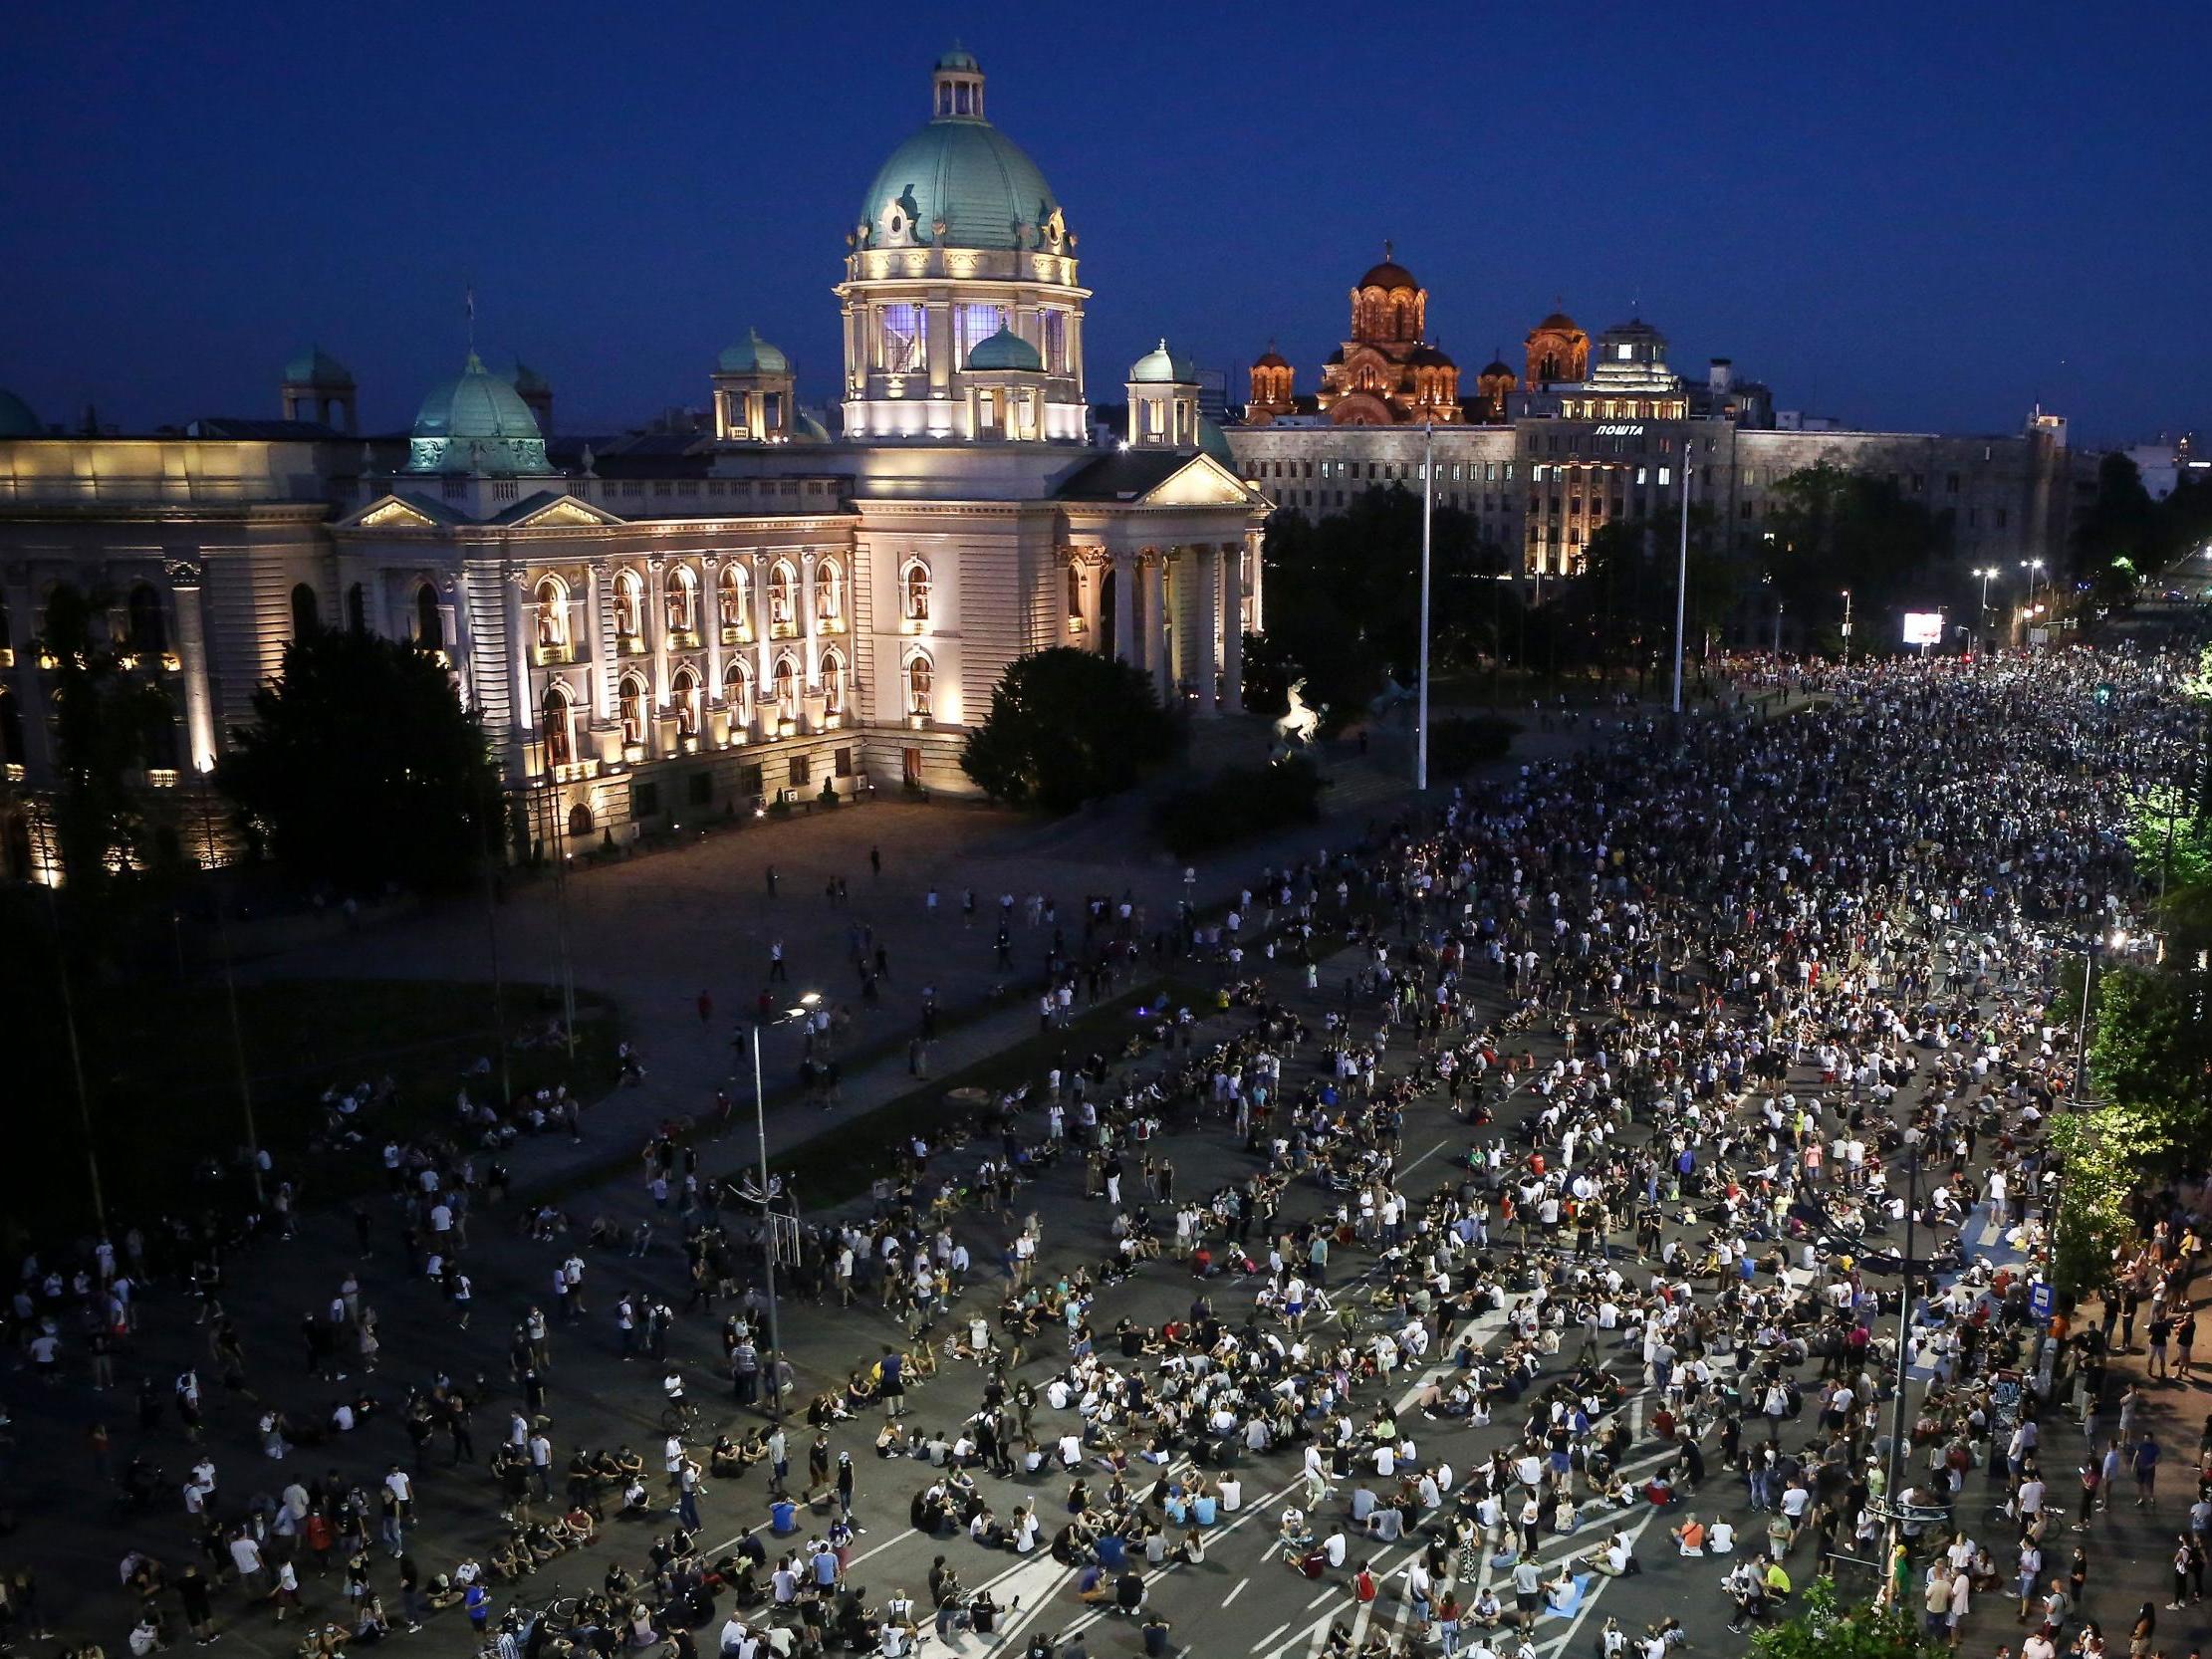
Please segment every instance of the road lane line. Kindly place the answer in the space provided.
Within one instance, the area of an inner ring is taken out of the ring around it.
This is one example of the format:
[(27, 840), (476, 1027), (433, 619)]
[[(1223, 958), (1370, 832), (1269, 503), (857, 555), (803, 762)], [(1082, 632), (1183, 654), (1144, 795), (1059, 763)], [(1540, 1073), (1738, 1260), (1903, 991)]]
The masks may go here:
[(1224, 1608), (1233, 1603), (1248, 1585), (1250, 1581), (1249, 1574), (1239, 1580), (1230, 1590), (1221, 1603)]

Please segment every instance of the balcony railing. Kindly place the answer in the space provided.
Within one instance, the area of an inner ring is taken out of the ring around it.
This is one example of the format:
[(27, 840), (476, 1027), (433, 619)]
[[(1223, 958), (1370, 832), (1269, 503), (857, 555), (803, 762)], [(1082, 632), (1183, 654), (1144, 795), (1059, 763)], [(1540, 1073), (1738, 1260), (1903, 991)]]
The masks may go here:
[(573, 663), (576, 659), (575, 646), (570, 641), (535, 644), (532, 650), (533, 664), (540, 666)]

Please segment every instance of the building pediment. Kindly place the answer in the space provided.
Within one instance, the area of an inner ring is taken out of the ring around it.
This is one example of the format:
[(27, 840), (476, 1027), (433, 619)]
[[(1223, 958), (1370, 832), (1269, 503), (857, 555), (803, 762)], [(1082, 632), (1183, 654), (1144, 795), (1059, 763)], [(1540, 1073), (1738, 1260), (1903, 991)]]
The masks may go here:
[(1255, 492), (1234, 473), (1207, 454), (1199, 453), (1189, 458), (1186, 464), (1160, 481), (1138, 498), (1138, 504), (1148, 506), (1245, 506), (1254, 500)]
[(541, 492), (501, 514), (495, 522), (505, 527), (520, 529), (620, 526), (628, 522), (613, 512), (573, 496)]
[(388, 530), (436, 530), (466, 522), (440, 504), (418, 495), (385, 493), (341, 523), (340, 528)]

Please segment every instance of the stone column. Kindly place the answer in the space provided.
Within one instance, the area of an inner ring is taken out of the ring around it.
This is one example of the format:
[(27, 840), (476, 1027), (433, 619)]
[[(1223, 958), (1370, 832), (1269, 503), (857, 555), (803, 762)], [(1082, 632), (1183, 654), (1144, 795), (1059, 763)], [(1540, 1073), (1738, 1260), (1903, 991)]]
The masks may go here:
[(510, 660), (510, 722), (516, 732), (518, 747), (526, 747), (531, 740), (536, 722), (531, 689), (530, 661), (534, 629), (526, 627), (522, 599), (528, 577), (525, 571), (516, 569), (506, 572), (502, 583), (503, 623)]
[(1227, 543), (1221, 548), (1220, 559), (1223, 575), (1223, 624), (1222, 628), (1223, 668), (1222, 711), (1228, 713), (1241, 713), (1242, 669), (1243, 596), (1242, 548), (1239, 543)]
[(201, 594), (205, 568), (197, 561), (171, 560), (164, 566), (175, 604), (177, 627), (177, 653), (184, 684), (188, 750), (192, 771), (203, 776), (213, 770), (217, 758), (208, 674)]
[(1120, 662), (1142, 664), (1137, 652), (1138, 641), (1134, 638), (1134, 586), (1138, 579), (1138, 571), (1134, 560), (1128, 554), (1111, 555), (1110, 567), (1115, 584), (1112, 609), (1114, 656)]
[(719, 601), (719, 581), (720, 559), (710, 553), (702, 558), (702, 586), (699, 622), (708, 652), (708, 683), (704, 701), (707, 708), (722, 707), (725, 701), (723, 684), (724, 670)]
[(1172, 653), (1169, 647), (1166, 575), (1168, 550), (1152, 549), (1143, 556), (1144, 599), (1141, 627), (1145, 661), (1163, 706), (1173, 707)]
[(753, 631), (756, 655), (756, 671), (754, 701), (756, 710), (762, 711), (763, 736), (773, 735), (773, 720), (779, 716), (772, 698), (773, 645), (767, 592), (769, 561), (765, 556), (754, 556), (749, 599), (753, 612)]
[(1248, 567), (1248, 588), (1251, 614), (1250, 631), (1261, 632), (1265, 630), (1264, 607), (1264, 532), (1247, 532), (1245, 539)]
[(590, 706), (594, 725), (604, 725), (614, 718), (614, 692), (615, 666), (605, 630), (603, 594), (606, 579), (603, 564), (595, 563), (586, 566), (587, 609), (591, 662), (589, 671), (591, 691)]
[(665, 559), (647, 559), (641, 621), (647, 632), (652, 657), (653, 671), (650, 702), (646, 723), (648, 754), (656, 758), (664, 752), (661, 737), (662, 720), (666, 717), (670, 688), (669, 654), (666, 621), (666, 597), (663, 585), (666, 572)]
[(1195, 619), (1196, 646), (1194, 674), (1198, 713), (1209, 716), (1217, 713), (1216, 678), (1217, 674), (1221, 577), (1218, 545), (1208, 543), (1197, 548), (1197, 570), (1198, 588)]

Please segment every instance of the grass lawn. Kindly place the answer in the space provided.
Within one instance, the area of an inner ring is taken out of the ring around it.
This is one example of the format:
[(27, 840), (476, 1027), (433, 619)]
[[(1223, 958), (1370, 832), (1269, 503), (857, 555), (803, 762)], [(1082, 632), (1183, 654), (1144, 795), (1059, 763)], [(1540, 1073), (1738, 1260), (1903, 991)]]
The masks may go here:
[(923, 1082), (886, 1103), (772, 1158), (772, 1169), (793, 1182), (805, 1211), (843, 1203), (867, 1191), (872, 1180), (892, 1175), (900, 1149), (918, 1132), (935, 1144), (947, 1124), (961, 1117), (980, 1117), (987, 1108), (946, 1100), (953, 1089), (978, 1088), (994, 1096), (1029, 1081), (1041, 1083), (1054, 1063), (1064, 1056), (1074, 1065), (1096, 1051), (1118, 1057), (1126, 1041), (1140, 1031), (1136, 1008), (1187, 1005), (1202, 1018), (1214, 1011), (1214, 991), (1190, 983), (1152, 978), (1140, 989), (1124, 993), (1073, 1019), (1070, 1028), (1047, 1036), (1033, 1035), (961, 1070)]
[[(500, 1089), (491, 988), (486, 983), (380, 980), (302, 980), (239, 985), (238, 1017), (260, 1141), (310, 1205), (377, 1185), (382, 1174), (375, 1150), (311, 1151), (323, 1125), (322, 1091), (390, 1075), (397, 1087), (393, 1106), (363, 1127), (376, 1139), (450, 1125), (461, 1072), (481, 1057), (492, 1057), (493, 1072), (473, 1085), (477, 1094)], [(246, 1139), (231, 1022), (223, 986), (218, 982), (134, 989), (80, 1006), (86, 1072), (111, 1213), (178, 1207), (185, 1175), (213, 1158), (227, 1163)], [(579, 994), (577, 1046), (573, 1062), (562, 1046), (513, 1047), (524, 1034), (540, 1035), (560, 1008), (557, 990), (509, 983), (502, 994), (512, 1085), (519, 1090), (562, 1082), (591, 1099), (613, 1086), (619, 1030), (611, 1002)], [(72, 1109), (47, 1126), (71, 1173), (83, 1168), (83, 1136)], [(66, 1179), (54, 1200), (81, 1215), (81, 1184)], [(38, 1210), (39, 1189), (30, 1187), (20, 1202)]]

